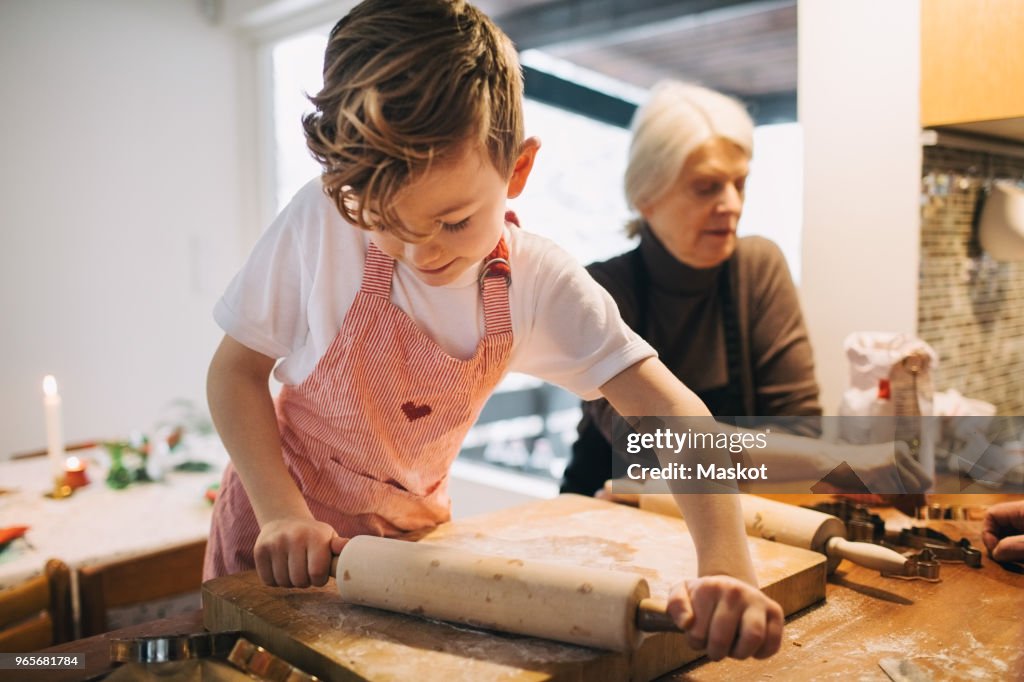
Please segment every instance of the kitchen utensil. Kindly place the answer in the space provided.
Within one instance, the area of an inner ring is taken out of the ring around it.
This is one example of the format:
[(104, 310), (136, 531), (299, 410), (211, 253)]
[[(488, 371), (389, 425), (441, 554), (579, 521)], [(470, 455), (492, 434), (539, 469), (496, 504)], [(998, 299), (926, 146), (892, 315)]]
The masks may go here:
[[(751, 495), (741, 494), (740, 498), (747, 534), (753, 536), (822, 553), (828, 557), (828, 571), (833, 573), (841, 560), (846, 559), (863, 566), (884, 572), (902, 573), (907, 558), (889, 549), (865, 542), (853, 542), (846, 540), (846, 528), (841, 520), (828, 514)], [(679, 517), (681, 513), (672, 495), (651, 493), (638, 495), (641, 510)]]
[(132, 638), (125, 639), (119, 638), (110, 640), (110, 660), (116, 662), (159, 663), (216, 656), (224, 657), (228, 655), (241, 634), (236, 631), (224, 631)]
[(637, 648), (641, 631), (679, 631), (665, 611), (665, 601), (651, 598), (647, 580), (634, 573), (562, 565), (540, 561), (517, 559), (371, 536), (360, 536), (350, 539), (337, 559), (336, 579), (339, 592), (346, 602), (485, 628), (623, 652)]

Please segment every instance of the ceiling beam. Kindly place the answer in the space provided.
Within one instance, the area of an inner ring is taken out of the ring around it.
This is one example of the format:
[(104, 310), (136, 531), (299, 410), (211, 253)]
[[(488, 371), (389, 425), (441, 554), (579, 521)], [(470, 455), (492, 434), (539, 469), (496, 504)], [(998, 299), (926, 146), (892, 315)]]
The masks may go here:
[(578, 83), (532, 67), (524, 65), (523, 70), (526, 97), (607, 123), (619, 127), (628, 128), (634, 112), (636, 108), (636, 104)]
[[(525, 95), (532, 99), (620, 127), (627, 128), (638, 105), (615, 96), (535, 68), (523, 65)], [(797, 103), (795, 91), (756, 96), (738, 96), (746, 106), (756, 125), (797, 121)]]
[(519, 50), (570, 45), (588, 46), (612, 43), (635, 38), (648, 31), (683, 30), (690, 25), (701, 26), (795, 4), (796, 0), (554, 0), (546, 3), (533, 5), (520, 10), (494, 16), (494, 20), (513, 41)]

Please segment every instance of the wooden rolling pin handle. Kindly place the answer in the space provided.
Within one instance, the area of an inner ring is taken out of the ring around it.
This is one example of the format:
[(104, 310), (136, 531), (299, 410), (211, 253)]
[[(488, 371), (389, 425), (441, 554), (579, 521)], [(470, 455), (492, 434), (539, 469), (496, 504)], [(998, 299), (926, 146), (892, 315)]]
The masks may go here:
[(829, 557), (837, 556), (851, 561), (861, 566), (883, 572), (902, 573), (907, 558), (895, 551), (881, 546), (863, 542), (852, 542), (840, 537), (832, 537), (826, 543), (825, 552)]
[(667, 611), (667, 600), (652, 598), (645, 598), (639, 602), (636, 614), (636, 625), (638, 629), (647, 632), (686, 632), (677, 626)]

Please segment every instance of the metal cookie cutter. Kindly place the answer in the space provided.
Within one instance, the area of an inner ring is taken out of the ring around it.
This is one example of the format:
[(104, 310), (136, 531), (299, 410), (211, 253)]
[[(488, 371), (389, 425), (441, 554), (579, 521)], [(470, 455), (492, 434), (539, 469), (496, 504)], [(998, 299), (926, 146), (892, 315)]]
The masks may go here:
[(925, 549), (920, 552), (909, 556), (902, 573), (883, 572), (882, 576), (905, 579), (919, 579), (931, 582), (939, 582), (939, 563), (930, 549)]
[(985, 512), (985, 507), (981, 505), (944, 505), (935, 503), (917, 507), (915, 516), (918, 520), (935, 520), (939, 519), (956, 520), (982, 520)]
[(243, 637), (236, 642), (228, 657), (228, 662), (240, 670), (258, 679), (273, 682), (319, 682), (320, 678), (306, 673)]
[(980, 568), (982, 564), (982, 556), (980, 551), (972, 546), (969, 540), (962, 538), (959, 542), (955, 542), (950, 538), (942, 533), (926, 527), (914, 527), (901, 530), (897, 541), (899, 545), (930, 550), (938, 561), (961, 562), (972, 568)]
[(133, 663), (158, 663), (210, 657), (223, 657), (228, 655), (240, 635), (239, 631), (226, 631), (222, 632), (143, 637), (126, 639), (111, 639), (110, 644), (110, 658), (112, 662)]
[(871, 512), (866, 506), (843, 499), (834, 501), (815, 504), (809, 508), (837, 517), (845, 523), (847, 532), (846, 539), (853, 541), (868, 542), (876, 543), (884, 536), (885, 528), (884, 520), (878, 515)]

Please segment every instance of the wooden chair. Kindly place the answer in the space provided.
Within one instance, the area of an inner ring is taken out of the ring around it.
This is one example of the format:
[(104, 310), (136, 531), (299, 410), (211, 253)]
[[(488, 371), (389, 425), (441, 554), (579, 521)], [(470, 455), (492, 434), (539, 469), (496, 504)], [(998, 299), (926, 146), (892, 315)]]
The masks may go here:
[(0, 652), (30, 652), (72, 640), (73, 618), (71, 604), (71, 575), (68, 566), (60, 560), (52, 559), (47, 562), (44, 574), (28, 580), (22, 584), (0, 591)]
[(206, 539), (196, 542), (136, 557), (100, 565), (85, 567), (78, 571), (81, 636), (87, 637), (108, 631), (108, 609), (142, 604), (199, 590), (202, 582), (202, 570)]

